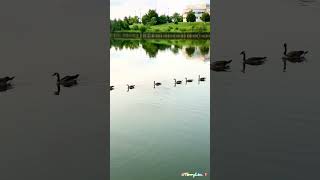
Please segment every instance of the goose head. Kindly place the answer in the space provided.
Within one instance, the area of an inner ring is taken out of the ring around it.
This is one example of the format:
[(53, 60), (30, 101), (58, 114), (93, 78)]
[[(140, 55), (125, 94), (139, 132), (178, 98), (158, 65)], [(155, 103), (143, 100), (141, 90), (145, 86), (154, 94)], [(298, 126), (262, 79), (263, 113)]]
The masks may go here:
[(244, 55), (245, 53), (245, 51), (241, 51), (240, 55)]
[(285, 43), (282, 45), (286, 48), (287, 47), (287, 43)]

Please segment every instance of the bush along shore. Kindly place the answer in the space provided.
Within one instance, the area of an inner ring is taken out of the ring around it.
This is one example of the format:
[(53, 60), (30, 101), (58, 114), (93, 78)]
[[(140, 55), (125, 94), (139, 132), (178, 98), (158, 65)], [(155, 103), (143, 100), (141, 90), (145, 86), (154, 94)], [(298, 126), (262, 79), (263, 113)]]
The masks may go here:
[(122, 20), (120, 19), (116, 20), (111, 20), (110, 29), (111, 27), (111, 38), (128, 38), (163, 39), (171, 39), (169, 38), (178, 39), (206, 39), (210, 38), (210, 18), (209, 14), (204, 13), (202, 18), (201, 18), (203, 22), (195, 22), (195, 16), (193, 11), (188, 13), (187, 22), (182, 22), (183, 20), (182, 16), (178, 13), (174, 13), (172, 17), (163, 15), (159, 16), (158, 15), (155, 10), (149, 10), (149, 12), (142, 17), (141, 21), (137, 16), (133, 17), (126, 17)]

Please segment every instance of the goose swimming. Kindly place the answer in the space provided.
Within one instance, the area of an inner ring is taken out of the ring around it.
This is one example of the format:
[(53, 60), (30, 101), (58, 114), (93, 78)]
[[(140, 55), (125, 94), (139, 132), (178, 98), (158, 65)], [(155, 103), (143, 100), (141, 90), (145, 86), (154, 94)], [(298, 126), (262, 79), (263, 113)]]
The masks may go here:
[(159, 82), (155, 82), (154, 80), (154, 86), (160, 86), (162, 84)]
[(55, 73), (51, 76), (56, 76), (57, 78), (57, 83), (61, 84), (65, 86), (70, 86), (77, 83), (77, 79), (79, 76), (79, 74), (68, 76), (66, 76), (61, 79), (60, 80), (60, 75), (59, 73)]
[(187, 84), (187, 82), (193, 82), (193, 79), (189, 79), (185, 78)]
[(264, 63), (266, 61), (267, 57), (254, 57), (246, 58), (246, 54), (245, 51), (243, 51), (239, 54), (243, 55), (243, 61), (245, 64), (254, 65), (260, 65)]
[(177, 84), (181, 84), (182, 82), (183, 81), (179, 80), (174, 79), (176, 85)]
[(207, 79), (204, 77), (200, 77), (200, 74), (198, 77), (198, 81), (205, 81)]
[(284, 45), (283, 44), (285, 50), (284, 51), (284, 55), (288, 58), (301, 58), (305, 56), (308, 52), (309, 51), (301, 51), (303, 50), (297, 51), (291, 51), (287, 53), (287, 45), (285, 42)]
[(127, 83), (128, 89), (134, 89), (135, 87), (135, 85), (128, 85)]

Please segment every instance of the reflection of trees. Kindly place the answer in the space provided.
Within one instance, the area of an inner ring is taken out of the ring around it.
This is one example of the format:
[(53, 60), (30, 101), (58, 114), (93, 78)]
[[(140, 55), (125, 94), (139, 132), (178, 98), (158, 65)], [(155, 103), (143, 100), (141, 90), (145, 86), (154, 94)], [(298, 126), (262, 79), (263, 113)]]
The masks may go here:
[(111, 44), (111, 47), (121, 50), (125, 48), (128, 49), (136, 49), (140, 47), (142, 47), (146, 52), (149, 56), (151, 58), (156, 57), (159, 51), (163, 51), (169, 49), (175, 54), (179, 53), (179, 51), (181, 51), (183, 47), (187, 47), (185, 48), (186, 54), (190, 57), (194, 55), (197, 47), (199, 47), (200, 53), (202, 56), (209, 54), (210, 48), (210, 42), (206, 40), (152, 40), (130, 39), (132, 40), (126, 39), (112, 39), (110, 40)]
[(199, 48), (200, 50), (201, 55), (205, 56), (205, 55), (209, 54), (210, 48), (207, 46), (202, 46)]
[(195, 51), (195, 47), (191, 47), (191, 45), (189, 48), (188, 46), (185, 50), (189, 57), (193, 57), (191, 56), (193, 55)]
[(171, 51), (175, 54), (177, 54), (179, 51), (180, 50), (182, 49), (182, 46), (176, 45), (174, 45), (172, 49), (171, 47)]
[(119, 40), (111, 39), (111, 47), (116, 47), (114, 48), (122, 50), (124, 48), (130, 49), (134, 49), (139, 48), (139, 40)]

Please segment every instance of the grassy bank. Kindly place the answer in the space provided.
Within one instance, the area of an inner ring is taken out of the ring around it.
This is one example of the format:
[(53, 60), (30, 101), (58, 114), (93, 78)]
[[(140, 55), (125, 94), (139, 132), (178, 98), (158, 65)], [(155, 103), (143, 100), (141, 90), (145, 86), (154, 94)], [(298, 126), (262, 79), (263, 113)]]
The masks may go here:
[[(146, 31), (144, 32), (155, 33), (162, 33), (160, 32), (166, 33), (170, 32), (175, 33), (187, 33), (191, 32), (196, 33), (194, 32), (209, 33), (210, 31), (210, 23), (198, 22), (179, 22), (178, 24), (170, 23), (163, 24), (159, 25), (149, 26), (145, 26), (146, 27)], [(134, 24), (130, 26), (130, 30), (114, 31), (117, 32), (140, 32), (141, 25), (142, 27), (143, 25), (141, 24)]]

